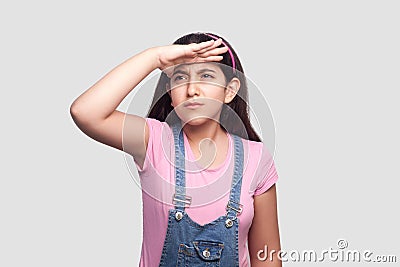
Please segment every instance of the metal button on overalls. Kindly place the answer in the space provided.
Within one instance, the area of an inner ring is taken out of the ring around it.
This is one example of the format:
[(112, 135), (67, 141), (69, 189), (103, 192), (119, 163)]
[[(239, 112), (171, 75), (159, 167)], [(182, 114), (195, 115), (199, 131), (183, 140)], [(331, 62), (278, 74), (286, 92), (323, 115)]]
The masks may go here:
[(178, 212), (180, 211), (176, 212), (175, 217), (177, 221), (178, 219), (178, 221), (182, 219), (183, 215), (182, 212)]
[(243, 146), (242, 141), (239, 136), (231, 134), (234, 141), (234, 170), (232, 179), (230, 195), (226, 210), (226, 214), (221, 216), (209, 224), (199, 225), (189, 217), (185, 211), (185, 207), (191, 205), (191, 200), (190, 196), (186, 196), (185, 181), (185, 152), (183, 135), (183, 131), (180, 122), (171, 126), (174, 135), (175, 157), (175, 193), (173, 197), (174, 208), (169, 210), (169, 216), (168, 225), (159, 266), (210, 266), (233, 267), (239, 267), (238, 237), (239, 227), (239, 218), (236, 216), (241, 213), (242, 208), (240, 202), (240, 196), (243, 171)]
[(230, 219), (226, 219), (225, 223), (226, 227), (232, 227), (233, 225), (233, 221)]
[(203, 251), (203, 256), (207, 258), (210, 257), (210, 251), (209, 253), (208, 249), (207, 249)]

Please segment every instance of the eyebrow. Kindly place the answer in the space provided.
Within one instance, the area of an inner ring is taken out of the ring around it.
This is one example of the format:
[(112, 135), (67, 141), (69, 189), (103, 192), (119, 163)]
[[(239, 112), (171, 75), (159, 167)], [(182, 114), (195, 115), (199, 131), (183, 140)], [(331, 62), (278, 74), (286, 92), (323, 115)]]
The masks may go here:
[[(211, 69), (205, 68), (201, 69), (196, 73), (199, 74), (206, 72), (209, 72), (216, 73), (216, 71)], [(187, 74), (188, 76), (188, 72), (187, 72), (183, 70), (179, 69), (175, 71), (174, 71), (173, 75), (180, 73), (181, 74)]]

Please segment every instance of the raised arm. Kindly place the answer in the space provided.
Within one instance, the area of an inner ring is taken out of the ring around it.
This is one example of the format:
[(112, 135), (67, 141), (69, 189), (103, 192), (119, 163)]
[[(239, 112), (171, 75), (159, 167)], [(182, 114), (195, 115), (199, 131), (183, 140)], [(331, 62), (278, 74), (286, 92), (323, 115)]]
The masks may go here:
[[(217, 48), (221, 43), (222, 40), (202, 42), (198, 44), (180, 45), (172, 45), (150, 48), (128, 59), (113, 69), (77, 98), (72, 104), (70, 108), (70, 113), (77, 126), (88, 136), (100, 142), (131, 154), (139, 164), (143, 162), (146, 151), (148, 140), (148, 128), (144, 118), (136, 115), (126, 114), (117, 110), (116, 109), (126, 96), (149, 74), (155, 69), (165, 70), (169, 67), (180, 63), (191, 62), (214, 61), (223, 60), (219, 54), (226, 52), (226, 48)], [(122, 143), (122, 132), (124, 130), (124, 136), (130, 136)]]
[[(142, 117), (121, 112), (116, 109), (121, 102), (131, 91), (135, 87), (150, 73), (158, 67), (158, 56), (157, 48), (151, 48), (131, 57), (113, 69), (77, 98), (72, 104), (70, 108), (70, 112), (73, 119), (77, 126), (88, 136), (100, 142), (131, 154), (135, 157), (144, 156), (147, 144), (148, 134), (148, 130), (145, 121)], [(123, 148), (122, 141), (122, 135), (124, 120), (126, 129), (125, 135), (129, 137), (129, 145), (125, 142)]]

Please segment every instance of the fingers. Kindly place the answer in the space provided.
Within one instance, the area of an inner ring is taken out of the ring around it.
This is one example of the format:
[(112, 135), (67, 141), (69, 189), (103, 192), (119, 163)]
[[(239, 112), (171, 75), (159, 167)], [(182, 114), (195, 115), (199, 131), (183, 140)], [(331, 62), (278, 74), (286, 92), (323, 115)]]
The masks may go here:
[(224, 46), (225, 47), (217, 48), (212, 49), (214, 50), (207, 51), (203, 53), (199, 53), (197, 54), (201, 57), (206, 57), (219, 55), (227, 52), (228, 51), (228, 47)]
[(219, 46), (222, 42), (222, 40), (220, 39), (216, 40), (211, 40), (195, 44), (190, 44), (193, 46), (192, 51), (198, 53), (202, 53), (209, 50)]
[[(224, 58), (220, 54), (226, 53), (228, 51), (228, 47), (224, 46), (225, 47), (219, 47), (222, 43), (222, 39), (220, 38), (217, 40), (212, 40), (204, 42), (198, 43), (193, 43), (186, 45), (181, 46), (181, 45), (175, 47), (179, 50), (179, 55), (175, 59), (171, 60), (171, 64), (167, 64), (170, 66), (183, 63), (198, 62), (220, 61)], [(169, 74), (168, 70), (164, 71), (169, 78)]]
[(205, 62), (214, 61), (221, 61), (223, 58), (223, 56), (211, 56), (207, 57), (203, 59)]
[(222, 39), (220, 38), (217, 40), (212, 40), (196, 44), (193, 44), (192, 49), (193, 47), (192, 54), (195, 58), (194, 62), (198, 62), (203, 61), (203, 62), (214, 61), (220, 61), (224, 58), (223, 57), (219, 55), (225, 53), (228, 51), (228, 47), (224, 46), (224, 47), (217, 48), (222, 44)]
[(212, 40), (210, 41), (214, 41), (211, 46), (208, 46), (200, 50), (196, 51), (196, 53), (200, 54), (213, 49), (221, 45), (222, 43), (222, 39), (217, 39), (219, 40)]

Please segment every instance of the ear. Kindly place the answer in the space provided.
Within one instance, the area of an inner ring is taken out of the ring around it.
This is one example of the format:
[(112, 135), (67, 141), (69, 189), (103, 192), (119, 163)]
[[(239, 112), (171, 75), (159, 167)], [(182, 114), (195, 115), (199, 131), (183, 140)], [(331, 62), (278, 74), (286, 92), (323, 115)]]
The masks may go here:
[(227, 84), (225, 92), (225, 98), (224, 103), (230, 103), (236, 95), (240, 87), (240, 80), (237, 78), (235, 77)]

